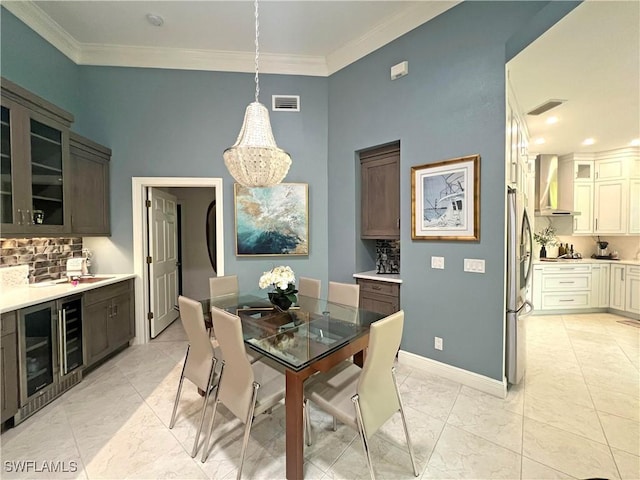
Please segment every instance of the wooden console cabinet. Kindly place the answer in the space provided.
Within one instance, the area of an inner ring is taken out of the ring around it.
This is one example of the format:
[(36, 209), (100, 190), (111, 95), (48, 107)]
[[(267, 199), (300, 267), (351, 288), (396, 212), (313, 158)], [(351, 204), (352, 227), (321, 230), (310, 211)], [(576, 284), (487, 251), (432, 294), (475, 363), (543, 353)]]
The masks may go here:
[(360, 308), (380, 313), (385, 315), (389, 315), (400, 310), (400, 283), (373, 280), (357, 278), (357, 284), (360, 285)]
[(15, 415), (18, 411), (18, 376), (17, 353), (16, 312), (14, 311), (2, 314), (0, 319), (1, 323), (0, 353), (0, 373), (1, 377), (0, 394), (0, 422), (4, 422)]

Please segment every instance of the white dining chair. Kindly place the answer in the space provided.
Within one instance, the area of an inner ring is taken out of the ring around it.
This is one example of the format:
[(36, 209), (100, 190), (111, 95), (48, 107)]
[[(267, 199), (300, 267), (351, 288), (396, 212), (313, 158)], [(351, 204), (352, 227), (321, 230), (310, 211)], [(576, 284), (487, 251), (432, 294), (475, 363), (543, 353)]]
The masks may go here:
[(340, 368), (313, 376), (305, 387), (305, 424), (307, 428), (307, 444), (311, 445), (311, 427), (308, 401), (312, 402), (323, 410), (359, 432), (371, 478), (375, 479), (369, 444), (371, 438), (396, 412), (400, 412), (415, 477), (419, 475), (415, 460), (402, 402), (395, 375), (394, 366), (395, 355), (400, 345), (403, 330), (404, 314), (402, 310), (371, 324), (367, 357), (362, 369), (354, 364), (340, 364)]
[(195, 457), (197, 453), (199, 440), (210, 395), (218, 379), (216, 372), (217, 358), (220, 354), (215, 348), (205, 327), (204, 317), (201, 303), (183, 296), (178, 296), (178, 302), (181, 321), (188, 338), (188, 344), (171, 417), (169, 428), (174, 428), (178, 406), (185, 377), (205, 393), (201, 409), (200, 419), (191, 455)]
[(359, 298), (360, 286), (357, 284), (353, 284), (330, 281), (329, 284), (327, 300), (332, 303), (358, 308), (359, 304)]
[(298, 277), (298, 303), (300, 307), (309, 312), (314, 313), (318, 312), (318, 306), (321, 293), (321, 280), (307, 277)]
[(211, 312), (215, 334), (222, 352), (222, 359), (218, 387), (215, 395), (212, 414), (202, 456), (202, 463), (206, 462), (209, 452), (209, 445), (219, 401), (234, 415), (245, 424), (245, 428), (240, 458), (240, 462), (237, 473), (237, 479), (241, 478), (251, 427), (256, 416), (267, 411), (283, 401), (285, 396), (285, 378), (283, 374), (261, 361), (250, 363), (244, 352), (244, 344), (241, 320), (238, 316), (212, 306)]
[(238, 295), (239, 292), (238, 279), (237, 275), (229, 275), (225, 276), (209, 277), (210, 295), (211, 298), (229, 295)]

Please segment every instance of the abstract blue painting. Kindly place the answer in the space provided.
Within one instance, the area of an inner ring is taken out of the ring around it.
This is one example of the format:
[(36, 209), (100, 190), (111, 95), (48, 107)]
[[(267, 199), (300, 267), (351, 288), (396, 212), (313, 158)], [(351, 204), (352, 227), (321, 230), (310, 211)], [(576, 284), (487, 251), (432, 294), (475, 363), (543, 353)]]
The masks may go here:
[(308, 184), (300, 183), (285, 183), (271, 187), (257, 188), (248, 188), (235, 183), (236, 252), (237, 256), (248, 255), (309, 255), (308, 224)]

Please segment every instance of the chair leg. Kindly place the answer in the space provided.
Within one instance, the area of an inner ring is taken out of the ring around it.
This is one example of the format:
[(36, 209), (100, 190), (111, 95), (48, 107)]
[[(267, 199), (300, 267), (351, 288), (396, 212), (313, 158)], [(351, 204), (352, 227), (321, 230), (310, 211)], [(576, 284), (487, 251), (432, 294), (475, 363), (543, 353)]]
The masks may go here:
[(371, 480), (375, 480), (375, 476), (371, 458), (370, 452), (363, 421), (360, 407), (359, 402), (359, 398), (357, 394), (351, 397), (355, 407), (357, 420), (358, 429), (362, 443), (366, 458), (371, 479)]
[(417, 466), (415, 459), (412, 445), (408, 429), (405, 415), (402, 401), (397, 383), (397, 380), (395, 374), (395, 367), (392, 371), (393, 380), (397, 395), (398, 400), (400, 407), (400, 411), (407, 443), (408, 448), (415, 476), (417, 477), (419, 474)]
[(201, 458), (201, 462), (205, 463), (208, 457), (209, 451), (210, 438), (212, 433), (213, 428), (216, 414), (217, 410), (217, 406), (219, 399), (220, 387), (222, 383), (225, 363), (222, 359), (220, 374), (219, 373), (218, 386), (214, 398), (212, 415), (207, 435), (205, 439), (203, 453)]
[(169, 426), (171, 430), (174, 426), (176, 418), (177, 408), (178, 406), (184, 379), (184, 373), (189, 353), (190, 344), (187, 347), (185, 358), (182, 369), (180, 377), (179, 384), (174, 404), (172, 415)]
[(210, 374), (209, 379), (207, 384), (205, 396), (203, 400), (201, 416), (192, 451), (191, 456), (193, 459), (197, 454), (199, 440), (202, 429), (204, 422), (207, 407), (210, 395), (212, 388), (212, 384), (214, 380), (215, 376), (215, 371), (216, 359), (217, 358), (213, 357), (210, 369)]
[(242, 471), (246, 453), (246, 451), (250, 435), (250, 432), (254, 416), (255, 405), (257, 400), (257, 393), (260, 386), (257, 382), (253, 382), (253, 393), (249, 410), (245, 424), (245, 429), (242, 448), (241, 453), (240, 463), (237, 474), (237, 480), (241, 480)]
[(335, 433), (337, 430), (337, 419), (334, 415), (333, 419), (333, 423), (332, 428)]
[(306, 446), (312, 446), (311, 429), (310, 413), (309, 406), (309, 400), (305, 399), (303, 404), (304, 416), (304, 422), (306, 441)]

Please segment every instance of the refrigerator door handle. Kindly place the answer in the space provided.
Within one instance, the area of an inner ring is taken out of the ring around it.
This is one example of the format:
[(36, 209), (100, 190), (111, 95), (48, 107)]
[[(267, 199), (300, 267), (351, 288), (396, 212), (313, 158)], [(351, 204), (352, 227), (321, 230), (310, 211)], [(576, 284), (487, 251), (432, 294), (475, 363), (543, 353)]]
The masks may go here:
[(533, 250), (533, 242), (531, 226), (529, 218), (525, 208), (523, 216), (522, 234), (526, 233), (528, 244), (528, 251), (525, 255), (528, 257), (528, 261), (527, 270), (525, 277), (525, 285), (528, 286), (531, 284), (531, 279), (533, 271), (533, 264), (532, 260)]
[[(516, 312), (517, 313), (519, 318), (523, 318), (530, 315), (534, 310), (534, 308), (532, 304), (527, 300), (520, 306)], [(526, 308), (524, 307), (528, 307), (524, 312), (522, 310)]]

